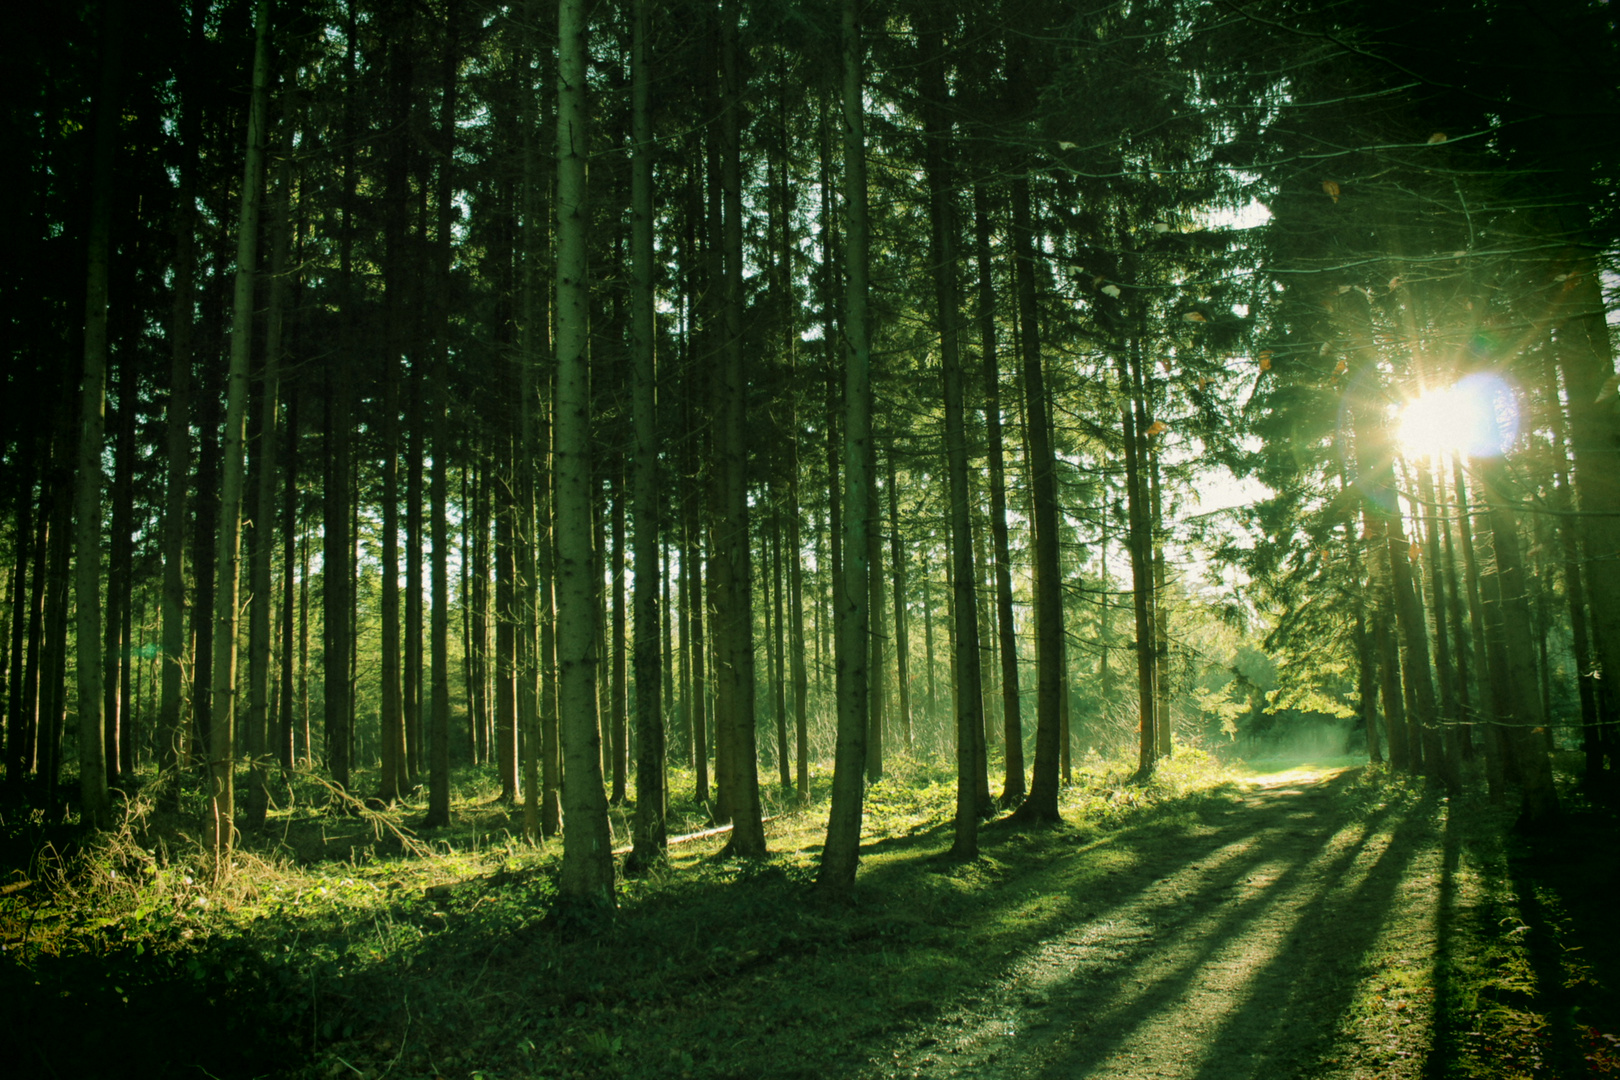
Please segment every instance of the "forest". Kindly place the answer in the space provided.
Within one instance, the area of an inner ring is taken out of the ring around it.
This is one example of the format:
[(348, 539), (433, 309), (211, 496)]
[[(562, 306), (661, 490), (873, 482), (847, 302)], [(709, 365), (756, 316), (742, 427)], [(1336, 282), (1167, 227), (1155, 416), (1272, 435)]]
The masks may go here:
[[(698, 1076), (1061, 1075), (1566, 1076), (1620, 1074), (1620, 950), (1600, 932), (1613, 888), (1620, 655), (1620, 29), (1607, 2), (1307, 4), (1289, 0), (76, 0), (15, 14), (4, 50), (7, 214), (0, 449), (0, 994), (27, 1075)], [(176, 1044), (159, 1030), (181, 1014), (206, 1028)]]

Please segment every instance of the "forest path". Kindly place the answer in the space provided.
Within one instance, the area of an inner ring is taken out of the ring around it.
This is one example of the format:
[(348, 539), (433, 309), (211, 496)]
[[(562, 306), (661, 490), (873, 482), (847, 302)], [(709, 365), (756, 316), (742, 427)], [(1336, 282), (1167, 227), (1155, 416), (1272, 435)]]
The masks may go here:
[(1334, 792), (1347, 778), (1292, 777), (1257, 785), (1195, 830), (1177, 832), (1147, 847), (1133, 869), (1114, 875), (1086, 918), (1023, 953), (974, 997), (953, 1003), (924, 1031), (911, 1033), (876, 1073), (887, 1077), (1174, 1078), (1181, 1080), (1408, 1077), (1419, 1075), (1432, 1044), (1434, 1004), (1428, 976), (1442, 943), (1438, 927), (1443, 848), (1431, 820), (1382, 809), (1357, 812)]

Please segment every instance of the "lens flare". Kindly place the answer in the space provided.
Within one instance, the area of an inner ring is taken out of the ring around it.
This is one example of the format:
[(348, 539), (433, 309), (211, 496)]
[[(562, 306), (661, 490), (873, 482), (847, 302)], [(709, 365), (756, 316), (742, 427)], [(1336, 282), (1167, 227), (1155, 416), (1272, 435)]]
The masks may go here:
[(1467, 376), (1449, 388), (1428, 393), (1407, 405), (1402, 411), (1398, 423), (1398, 440), (1408, 453), (1422, 455), (1456, 452), (1472, 457), (1498, 456), (1506, 452), (1517, 437), (1519, 426), (1519, 406), (1517, 393), (1510, 384), (1499, 376), (1480, 373)]

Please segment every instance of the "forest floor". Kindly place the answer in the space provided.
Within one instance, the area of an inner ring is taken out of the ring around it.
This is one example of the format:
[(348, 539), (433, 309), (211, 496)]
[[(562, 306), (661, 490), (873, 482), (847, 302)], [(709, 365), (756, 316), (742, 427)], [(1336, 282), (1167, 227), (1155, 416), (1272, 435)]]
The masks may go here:
[[(1561, 828), (1532, 840), (1512, 833), (1510, 814), (1469, 795), (1451, 801), (1375, 767), (1229, 768), (1190, 752), (1141, 785), (1105, 762), (1088, 761), (1065, 792), (1063, 825), (1022, 832), (987, 823), (976, 862), (948, 860), (951, 777), (942, 763), (901, 762), (870, 793), (861, 877), (852, 903), (824, 903), (811, 889), (825, 817), (823, 776), (808, 811), (775, 807), (767, 861), (718, 861), (723, 835), (675, 844), (666, 869), (621, 881), (619, 910), (596, 925), (551, 923), (557, 844), (534, 848), (514, 838), (514, 813), (470, 782), (456, 802), (457, 829), (434, 837), (409, 831), (417, 807), (356, 817), (323, 811), (316, 786), (289, 793), (226, 882), (213, 882), (177, 824), (145, 806), (107, 843), (74, 853), (35, 816), (0, 810), (0, 1053), (8, 1075), (423, 1078), (1020, 1077), (1345, 1078), (1620, 1076), (1620, 935), (1613, 934), (1615, 820), (1567, 789)], [(696, 806), (673, 829), (699, 831)]]

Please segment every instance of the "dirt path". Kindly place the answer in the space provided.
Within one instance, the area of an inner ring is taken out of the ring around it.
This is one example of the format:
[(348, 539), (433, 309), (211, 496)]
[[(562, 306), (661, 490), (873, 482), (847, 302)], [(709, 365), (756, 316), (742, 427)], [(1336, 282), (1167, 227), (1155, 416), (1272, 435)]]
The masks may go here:
[(1115, 875), (1086, 920), (1026, 951), (976, 997), (956, 1002), (939, 1022), (891, 1049), (878, 1074), (890, 1077), (1184, 1078), (1188, 1080), (1408, 1077), (1418, 1075), (1432, 1036), (1432, 1003), (1426, 969), (1436, 954), (1441, 848), (1432, 827), (1409, 815), (1396, 824), (1378, 812), (1350, 816), (1333, 790), (1344, 778), (1285, 782), (1256, 788), (1202, 827), (1154, 844), (1133, 870)]

